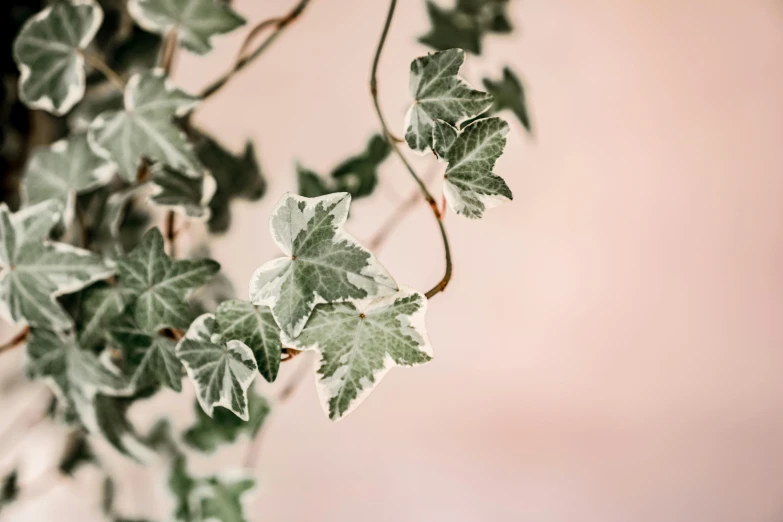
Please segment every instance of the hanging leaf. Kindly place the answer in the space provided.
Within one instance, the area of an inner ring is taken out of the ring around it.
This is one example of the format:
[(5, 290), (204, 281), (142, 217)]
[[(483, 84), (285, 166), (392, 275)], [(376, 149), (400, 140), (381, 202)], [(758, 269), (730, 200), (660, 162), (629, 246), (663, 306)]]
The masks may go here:
[(66, 223), (70, 223), (76, 194), (87, 192), (109, 182), (114, 172), (113, 166), (106, 160), (95, 154), (88, 145), (86, 135), (76, 134), (49, 146), (35, 150), (25, 170), (23, 185), (26, 204), (31, 205), (50, 199), (59, 200), (65, 209)]
[(326, 181), (313, 171), (306, 168), (297, 162), (296, 167), (298, 186), (298, 192), (301, 197), (313, 198), (336, 192), (327, 186)]
[(250, 348), (254, 353), (260, 373), (270, 382), (275, 380), (278, 372), (282, 351), (282, 345), (280, 341), (280, 330), (275, 321), (270, 308), (263, 306), (256, 306), (242, 300), (232, 300), (223, 302), (219, 305), (215, 314), (216, 318), (216, 330), (224, 340), (238, 340)]
[(84, 56), (82, 52), (94, 38), (103, 19), (103, 11), (91, 0), (73, 0), (72, 2), (60, 1), (38, 13), (25, 23), (14, 43), (13, 54), (21, 72), (19, 83), (19, 94), (22, 101), (32, 108), (41, 109), (56, 115), (64, 115), (84, 96), (85, 86)]
[(509, 0), (457, 0), (456, 7), (456, 11), (464, 14), (472, 18), (479, 27), (484, 31), (498, 33), (510, 33), (513, 29), (507, 13)]
[(214, 0), (129, 0), (128, 10), (140, 26), (151, 32), (163, 35), (175, 29), (180, 45), (197, 54), (204, 55), (213, 49), (211, 41), (214, 36), (231, 32), (246, 23), (245, 19), (235, 12), (226, 2)]
[(517, 117), (525, 129), (532, 134), (532, 127), (526, 103), (524, 90), (521, 81), (508, 67), (504, 67), (502, 79), (496, 81), (486, 78), (483, 81), (484, 86), (494, 99), (494, 103), (491, 109), (491, 113), (496, 113), (509, 108)]
[(227, 479), (221, 479), (217, 477), (210, 477), (201, 481), (192, 493), (191, 504), (195, 506), (194, 510), (198, 513), (197, 520), (204, 520), (224, 522), (245, 522), (246, 519), (241, 501), (242, 496), (254, 488), (255, 482), (253, 478)]
[(227, 409), (217, 406), (213, 411), (213, 417), (209, 417), (203, 410), (197, 401), (195, 405), (196, 423), (185, 432), (184, 439), (188, 445), (202, 452), (209, 453), (214, 452), (220, 444), (235, 442), (240, 434), (247, 434), (249, 438), (254, 438), (259, 431), (270, 411), (269, 402), (250, 387), (248, 395), (249, 421), (243, 421)]
[(211, 417), (216, 406), (221, 406), (231, 411), (244, 421), (249, 420), (249, 413), (247, 397), (247, 390), (253, 380), (258, 369), (252, 350), (239, 340), (224, 340), (215, 329), (215, 320), (213, 314), (204, 314), (196, 319), (176, 347), (176, 353), (184, 365), (195, 388), (197, 397), (204, 411)]
[(435, 120), (442, 120), (455, 127), (460, 121), (479, 115), (492, 105), (492, 96), (473, 89), (457, 75), (464, 60), (464, 52), (460, 49), (450, 49), (416, 59), (411, 63), (410, 84), (410, 91), (415, 101), (407, 113), (405, 138), (408, 144), (413, 150), (422, 152), (432, 146), (432, 134)]
[(169, 208), (189, 218), (202, 221), (209, 219), (210, 215), (209, 203), (213, 196), (216, 187), (214, 178), (207, 172), (201, 179), (195, 179), (184, 175), (168, 166), (159, 165), (152, 168), (152, 176), (151, 183), (156, 190), (149, 199), (150, 203), (163, 207)]
[(129, 316), (115, 320), (115, 324), (111, 325), (108, 332), (111, 342), (121, 350), (124, 356), (126, 374), (130, 375), (130, 383), (134, 389), (142, 389), (152, 386), (163, 385), (177, 392), (181, 391), (181, 385), (182, 365), (175, 353), (175, 341), (158, 334), (149, 334), (139, 328)]
[(473, 18), (457, 9), (444, 9), (433, 1), (427, 0), (427, 12), (432, 26), (427, 34), (418, 39), (421, 43), (437, 50), (446, 50), (454, 48), (459, 48), (477, 55), (481, 53), (482, 29)]
[(426, 299), (422, 294), (403, 287), (397, 294), (381, 298), (343, 303), (318, 305), (298, 338), (284, 340), (299, 349), (317, 349), (321, 355), (318, 388), (324, 409), (332, 420), (336, 420), (351, 412), (374, 388), (389, 368), (396, 365), (407, 366), (420, 365), (431, 360), (432, 355), (424, 324)]
[(512, 199), (512, 193), (503, 179), (492, 172), (495, 163), (502, 153), (505, 146), (508, 124), (500, 118), (487, 118), (478, 120), (464, 128), (457, 137), (455, 130), (442, 122), (437, 122), (435, 151), (449, 162), (445, 174), (444, 193), (449, 206), (457, 213), (470, 218), (480, 218), (485, 210), (499, 205)]
[(89, 143), (94, 150), (117, 164), (119, 173), (123, 178), (132, 183), (136, 181), (137, 169), (143, 159), (163, 163), (190, 177), (199, 178), (205, 170), (199, 161), (184, 134), (173, 122), (174, 116), (182, 116), (197, 104), (199, 99), (171, 85), (161, 69), (132, 76), (126, 86), (124, 96), (124, 110), (101, 113), (90, 125), (88, 135)]
[(389, 155), (391, 148), (387, 141), (381, 135), (374, 135), (370, 140), (364, 152), (348, 159), (336, 167), (331, 175), (335, 182), (337, 192), (349, 192), (353, 198), (359, 198), (369, 196), (373, 191), (377, 183), (377, 172), (379, 167)]
[(141, 439), (127, 417), (127, 410), (136, 399), (132, 397), (118, 397), (99, 394), (89, 398), (76, 395), (75, 406), (81, 423), (90, 433), (100, 437), (110, 444), (121, 453), (143, 463), (152, 460), (155, 455), (151, 448)]
[(137, 324), (146, 332), (153, 333), (165, 327), (186, 329), (190, 323), (192, 312), (187, 302), (187, 297), (190, 292), (206, 283), (221, 268), (218, 263), (210, 259), (174, 260), (165, 255), (163, 237), (156, 227), (146, 233), (140, 245), (130, 253), (119, 259), (117, 265), (121, 283), (124, 287), (134, 291), (135, 297), (130, 309)]
[(46, 201), (11, 214), (5, 204), (0, 204), (0, 306), (0, 315), (15, 323), (23, 323), (58, 330), (69, 328), (73, 321), (56, 300), (57, 296), (78, 291), (95, 281), (109, 277), (114, 271), (99, 258), (90, 252), (64, 244), (44, 241), (53, 225), (59, 220), (61, 207), (56, 201)]
[(237, 155), (228, 150), (213, 138), (199, 131), (195, 131), (196, 152), (200, 160), (212, 174), (216, 183), (216, 189), (209, 203), (211, 213), (208, 224), (210, 233), (219, 233), (227, 231), (231, 223), (231, 213), (230, 204), (235, 199), (242, 199), (250, 201), (257, 201), (263, 196), (266, 186), (252, 142), (247, 142), (242, 155)]
[(119, 318), (134, 295), (131, 290), (116, 285), (112, 286), (104, 283), (98, 283), (85, 289), (82, 295), (78, 328), (78, 342), (84, 349), (92, 349), (98, 347), (105, 339), (105, 334), (114, 322)]
[(305, 198), (288, 193), (284, 196), (273, 211), (270, 223), (271, 236), (286, 256), (266, 263), (254, 272), (250, 285), (250, 301), (257, 305), (270, 306), (276, 322), (288, 336), (296, 337), (317, 304), (393, 294), (397, 289), (397, 284), (372, 253), (357, 243), (355, 239), (343, 230), (350, 204), (350, 194), (338, 193), (315, 198)]

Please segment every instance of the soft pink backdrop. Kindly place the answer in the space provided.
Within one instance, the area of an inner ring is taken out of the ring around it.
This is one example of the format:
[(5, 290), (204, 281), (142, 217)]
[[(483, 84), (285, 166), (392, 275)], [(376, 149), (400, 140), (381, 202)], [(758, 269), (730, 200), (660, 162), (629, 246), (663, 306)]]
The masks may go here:
[[(437, 359), (423, 368), (393, 370), (359, 409), (337, 425), (323, 417), (311, 379), (270, 420), (258, 469), (261, 492), (252, 500), (251, 521), (400, 521), (651, 522), (655, 521), (774, 522), (783, 519), (783, 70), (783, 3), (771, 0), (527, 0), (512, 3), (517, 36), (488, 38), (485, 59), (469, 58), (465, 76), (477, 85), (484, 73), (496, 76), (506, 62), (525, 77), (536, 134), (531, 140), (514, 119), (506, 153), (496, 167), (515, 193), (515, 200), (474, 223), (450, 214), (447, 223), (454, 248), (455, 278), (445, 294), (431, 300), (427, 323)], [(377, 127), (368, 90), (369, 66), (387, 7), (382, 1), (314, 0), (311, 7), (256, 64), (200, 110), (196, 119), (237, 149), (247, 136), (256, 141), (270, 186), (262, 203), (236, 205), (233, 231), (215, 242), (215, 254), (243, 293), (252, 270), (277, 253), (266, 231), (269, 211), (283, 191), (294, 189), (294, 160), (323, 172), (360, 147)], [(399, 281), (425, 291), (441, 276), (442, 253), (433, 219), (423, 205), (407, 217), (379, 254)], [(380, 71), (382, 104), (392, 125), (402, 133), (409, 61), (427, 51), (414, 41), (427, 27), (423, 0), (402, 0)], [(414, 187), (397, 159), (390, 159), (383, 168), (377, 197), (355, 204), (350, 230), (363, 240)], [(242, 37), (220, 39), (217, 52), (208, 58), (182, 57), (175, 72), (178, 83), (194, 90), (228, 66)], [(236, 1), (236, 7), (253, 21), (287, 11), (292, 1)], [(133, 514), (148, 512), (142, 483), (121, 501)], [(60, 514), (79, 486), (68, 484), (50, 495)], [(7, 520), (36, 520), (42, 504), (8, 512)], [(191, 403), (181, 399), (155, 411), (177, 408), (189, 416)], [(241, 450), (228, 450), (221, 462), (238, 462)], [(432, 162), (429, 156), (416, 164), (424, 172)]]

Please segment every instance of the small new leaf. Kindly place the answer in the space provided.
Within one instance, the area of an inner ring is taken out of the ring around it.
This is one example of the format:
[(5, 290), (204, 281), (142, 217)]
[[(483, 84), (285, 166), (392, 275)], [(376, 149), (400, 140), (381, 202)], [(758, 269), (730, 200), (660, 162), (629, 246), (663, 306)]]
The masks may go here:
[(426, 299), (422, 294), (403, 287), (397, 294), (381, 298), (346, 303), (324, 304), (317, 306), (298, 338), (285, 340), (297, 349), (317, 349), (321, 355), (318, 384), (318, 388), (324, 410), (332, 420), (338, 420), (358, 406), (393, 365), (409, 366), (420, 365), (431, 360), (432, 354), (424, 325)]
[(436, 141), (434, 150), (443, 158), (449, 161), (445, 174), (444, 193), (449, 206), (457, 213), (470, 218), (480, 218), (486, 209), (497, 206), (512, 199), (512, 193), (503, 179), (492, 172), (496, 161), (503, 152), (508, 131), (508, 124), (500, 118), (488, 118), (475, 121), (464, 128), (459, 135), (455, 137), (455, 130), (447, 130), (448, 125), (442, 122), (438, 122), (435, 133)]
[(0, 204), (0, 315), (15, 323), (24, 323), (56, 330), (63, 330), (72, 326), (72, 319), (56, 300), (57, 296), (78, 291), (96, 281), (110, 276), (115, 272), (98, 257), (87, 251), (66, 244), (44, 241), (52, 227), (59, 220), (61, 208), (56, 201), (46, 201), (11, 214), (5, 204)]
[(146, 233), (140, 245), (117, 261), (118, 271), (122, 285), (134, 292), (134, 300), (130, 307), (136, 322), (141, 329), (151, 334), (164, 327), (186, 329), (190, 323), (192, 312), (187, 300), (188, 294), (208, 281), (221, 268), (218, 263), (210, 259), (174, 260), (165, 254), (162, 235), (156, 227)]
[(260, 373), (270, 382), (275, 380), (278, 372), (282, 350), (282, 345), (280, 341), (280, 330), (275, 321), (271, 309), (265, 306), (257, 306), (241, 300), (230, 300), (220, 304), (215, 312), (216, 330), (224, 340), (238, 340), (250, 348), (254, 353)]
[(158, 165), (152, 168), (152, 177), (151, 182), (155, 190), (149, 200), (153, 205), (169, 208), (191, 219), (202, 221), (210, 219), (210, 209), (209, 204), (215, 192), (215, 181), (211, 174), (207, 173), (200, 179), (196, 179), (183, 175), (178, 171), (164, 165)]
[(36, 149), (26, 167), (23, 182), (26, 205), (35, 204), (50, 199), (58, 200), (65, 209), (66, 223), (70, 222), (76, 195), (87, 192), (109, 182), (114, 172), (112, 164), (105, 159), (95, 154), (89, 146), (85, 134), (77, 134), (46, 147)]
[(163, 163), (190, 177), (200, 178), (205, 170), (182, 131), (174, 124), (173, 117), (184, 115), (196, 105), (198, 98), (178, 89), (170, 84), (161, 69), (133, 75), (126, 85), (123, 102), (124, 111), (108, 111), (100, 114), (89, 127), (88, 137), (91, 147), (101, 155), (115, 162), (122, 177), (132, 183), (136, 181), (137, 171), (142, 159)]
[(197, 54), (203, 55), (212, 50), (212, 38), (217, 35), (228, 33), (245, 24), (245, 19), (235, 12), (226, 2), (218, 0), (129, 0), (128, 10), (139, 25), (148, 31), (163, 35), (174, 29), (180, 45)]
[(271, 410), (269, 403), (264, 397), (258, 394), (251, 388), (248, 395), (249, 413), (249, 422), (244, 422), (224, 407), (216, 407), (213, 412), (213, 417), (209, 417), (203, 410), (197, 401), (195, 405), (196, 423), (184, 433), (184, 441), (190, 446), (202, 452), (209, 453), (213, 452), (219, 445), (236, 441), (240, 434), (245, 433), (251, 438), (255, 437)]
[[(94, 38), (103, 19), (103, 11), (93, 0), (58, 1), (30, 18), (21, 29), (14, 43), (13, 54), (21, 72), (19, 83), (20, 99), (30, 107), (45, 110), (59, 116), (68, 112), (84, 95), (85, 89), (84, 50)], [(12, 16), (9, 12), (3, 16)]]
[(494, 98), (494, 103), (491, 109), (490, 109), (493, 114), (509, 108), (517, 117), (525, 129), (532, 134), (532, 126), (526, 103), (524, 89), (520, 80), (508, 67), (504, 67), (502, 79), (495, 81), (486, 77), (482, 82), (487, 90)]
[(177, 344), (176, 353), (184, 365), (190, 378), (194, 385), (199, 403), (208, 416), (212, 416), (215, 406), (221, 406), (231, 411), (244, 421), (249, 419), (247, 391), (258, 369), (252, 350), (239, 340), (225, 340), (216, 332), (214, 314), (203, 314), (193, 322), (183, 338)]
[(457, 75), (464, 60), (464, 51), (460, 49), (450, 49), (416, 59), (411, 63), (410, 82), (410, 91), (414, 99), (414, 103), (407, 113), (405, 138), (409, 146), (415, 151), (422, 152), (432, 147), (432, 136), (435, 120), (442, 120), (453, 126), (466, 119), (479, 115), (492, 105), (492, 95), (473, 89)]
[(357, 243), (355, 239), (343, 230), (348, 214), (351, 196), (346, 193), (337, 193), (315, 198), (305, 198), (290, 194), (284, 196), (273, 211), (270, 223), (270, 231), (275, 242), (286, 255), (262, 265), (252, 276), (250, 287), (250, 299), (254, 304), (270, 306), (276, 322), (289, 337), (297, 337), (317, 303), (337, 302), (393, 294), (398, 288), (396, 283), (372, 253)]

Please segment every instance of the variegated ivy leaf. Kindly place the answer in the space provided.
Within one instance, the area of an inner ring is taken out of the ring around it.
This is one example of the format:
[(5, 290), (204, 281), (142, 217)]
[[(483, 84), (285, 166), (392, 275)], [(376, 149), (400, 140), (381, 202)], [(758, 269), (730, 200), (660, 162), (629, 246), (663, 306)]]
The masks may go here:
[(82, 397), (77, 394), (74, 403), (79, 421), (90, 433), (102, 438), (123, 454), (143, 463), (151, 461), (155, 456), (154, 452), (139, 436), (127, 417), (127, 410), (136, 398), (98, 394), (93, 397)]
[(142, 330), (152, 333), (166, 327), (186, 329), (190, 323), (192, 312), (187, 301), (188, 294), (208, 281), (220, 268), (218, 262), (208, 259), (174, 260), (165, 254), (163, 236), (156, 227), (146, 233), (141, 243), (130, 253), (119, 259), (117, 265), (121, 284), (134, 292), (134, 299), (130, 306), (135, 321)]
[(23, 179), (23, 187), (26, 204), (35, 204), (51, 198), (60, 201), (65, 208), (66, 222), (70, 222), (76, 194), (87, 192), (110, 181), (114, 171), (112, 164), (105, 159), (95, 154), (89, 146), (85, 134), (75, 134), (66, 139), (61, 140), (47, 147), (36, 149), (27, 165)]
[(84, 96), (85, 84), (84, 58), (82, 52), (94, 38), (103, 19), (103, 12), (93, 0), (72, 0), (56, 2), (28, 20), (22, 28), (14, 43), (13, 54), (21, 72), (19, 85), (20, 99), (30, 107), (45, 110), (56, 115), (64, 115)]
[(170, 30), (175, 30), (180, 44), (192, 52), (202, 55), (212, 50), (211, 40), (214, 36), (230, 32), (245, 24), (245, 19), (235, 12), (226, 2), (218, 0), (129, 0), (128, 10), (139, 25), (150, 32), (164, 35)]
[(208, 172), (201, 179), (196, 179), (183, 175), (178, 171), (164, 165), (158, 165), (153, 168), (151, 183), (156, 191), (149, 197), (149, 202), (155, 205), (169, 208), (191, 219), (203, 221), (210, 219), (210, 202), (215, 192), (216, 187), (215, 180)]
[(270, 221), (270, 231), (275, 242), (286, 255), (262, 265), (253, 275), (250, 285), (250, 300), (255, 304), (271, 307), (275, 320), (284, 332), (292, 338), (298, 335), (316, 305), (391, 294), (398, 290), (397, 284), (372, 253), (357, 243), (355, 239), (343, 230), (350, 204), (350, 194), (336, 193), (316, 198), (306, 198), (290, 194), (284, 196), (273, 211)]
[(121, 286), (98, 283), (85, 289), (81, 297), (81, 304), (79, 314), (79, 322), (77, 330), (79, 344), (86, 349), (92, 349), (101, 345), (105, 340), (105, 335), (113, 323), (120, 317), (133, 296), (134, 292)]
[(31, 378), (45, 379), (58, 397), (63, 403), (72, 405), (83, 400), (88, 402), (98, 394), (119, 396), (130, 393), (128, 381), (117, 370), (102, 361), (91, 351), (83, 349), (77, 344), (75, 336), (71, 333), (59, 333), (37, 328), (32, 328), (27, 347), (27, 358), (26, 369)]
[(278, 372), (282, 350), (282, 345), (280, 341), (280, 330), (275, 321), (270, 308), (263, 306), (257, 306), (241, 300), (230, 300), (220, 304), (216, 311), (216, 331), (226, 340), (239, 340), (254, 352), (259, 371), (269, 383), (275, 380)]
[(436, 123), (434, 151), (449, 162), (445, 174), (444, 193), (449, 206), (457, 213), (470, 218), (480, 218), (485, 210), (511, 200), (513, 195), (503, 179), (492, 172), (496, 161), (502, 153), (505, 146), (508, 124), (500, 118), (488, 118), (475, 121), (464, 128), (459, 134), (446, 123), (440, 121)]
[(391, 367), (396, 365), (413, 366), (428, 362), (433, 357), (425, 329), (424, 318), (426, 307), (426, 299), (422, 294), (403, 287), (398, 293), (383, 298), (341, 303), (318, 305), (297, 339), (283, 339), (288, 344), (299, 349), (317, 349), (321, 355), (317, 385), (324, 409), (331, 419), (336, 420), (351, 412), (372, 390)]
[(109, 111), (100, 114), (90, 125), (88, 135), (89, 143), (94, 150), (117, 164), (119, 173), (129, 182), (135, 182), (138, 168), (142, 159), (164, 163), (188, 176), (196, 178), (201, 177), (205, 169), (199, 161), (184, 134), (174, 123), (173, 117), (184, 115), (196, 105), (199, 99), (173, 86), (160, 69), (131, 76), (125, 89), (122, 111)]
[(213, 416), (213, 411), (216, 406), (221, 406), (231, 411), (246, 422), (249, 418), (247, 391), (258, 369), (252, 350), (240, 340), (226, 340), (216, 331), (214, 314), (203, 314), (193, 322), (183, 338), (177, 344), (176, 353), (184, 365), (196, 391), (197, 398), (203, 409), (209, 416)]
[(407, 113), (405, 138), (408, 144), (413, 150), (422, 152), (432, 146), (432, 134), (435, 120), (442, 120), (454, 126), (466, 119), (479, 115), (490, 107), (493, 100), (491, 95), (473, 89), (457, 75), (464, 60), (464, 51), (460, 49), (451, 49), (431, 54), (414, 60), (411, 65), (409, 89), (415, 101)]
[(175, 353), (175, 341), (158, 334), (150, 334), (140, 329), (130, 317), (117, 318), (109, 328), (108, 335), (112, 344), (119, 348), (124, 355), (125, 367), (125, 372), (130, 375), (130, 382), (134, 390), (142, 389), (152, 386), (163, 385), (177, 392), (181, 391), (182, 365)]
[(53, 225), (59, 220), (61, 207), (56, 201), (46, 201), (11, 214), (5, 204), (0, 204), (0, 315), (15, 323), (24, 323), (56, 330), (68, 329), (73, 321), (56, 300), (57, 296), (78, 291), (95, 281), (108, 277), (115, 272), (98, 257), (87, 251), (66, 244), (44, 241)]
[(239, 478), (235, 479), (212, 477), (200, 481), (198, 486), (192, 492), (190, 502), (198, 520), (225, 522), (247, 522), (242, 503), (242, 497), (254, 488), (256, 481), (252, 478)]
[(213, 412), (213, 417), (209, 417), (203, 410), (197, 400), (195, 406), (196, 423), (184, 433), (184, 441), (190, 446), (202, 452), (210, 453), (216, 450), (219, 445), (236, 441), (239, 435), (244, 433), (252, 439), (258, 433), (270, 412), (270, 405), (266, 398), (260, 395), (250, 388), (248, 393), (249, 415), (249, 421), (245, 422), (225, 408), (216, 407)]

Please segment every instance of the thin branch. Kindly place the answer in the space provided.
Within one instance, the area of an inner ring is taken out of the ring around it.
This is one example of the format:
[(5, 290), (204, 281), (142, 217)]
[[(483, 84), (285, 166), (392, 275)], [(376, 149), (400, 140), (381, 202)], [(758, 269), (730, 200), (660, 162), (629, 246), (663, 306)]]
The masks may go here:
[(83, 52), (82, 55), (87, 63), (92, 67), (99, 71), (114, 85), (121, 91), (124, 91), (125, 83), (121, 76), (112, 69), (100, 58), (96, 55), (89, 53)]
[(159, 66), (163, 69), (167, 76), (169, 75), (172, 69), (174, 60), (175, 52), (177, 48), (177, 32), (175, 28), (172, 28), (167, 31), (161, 50), (159, 61)]
[(176, 257), (176, 216), (174, 211), (171, 210), (167, 212), (166, 219), (166, 223), (164, 236), (169, 246), (169, 255), (172, 259)]
[(370, 88), (374, 106), (384, 134), (396, 154), (405, 166), (418, 185), (424, 198), (429, 205), (438, 224), (444, 246), (445, 270), (442, 279), (424, 295), (429, 298), (444, 290), (452, 277), (452, 263), (450, 247), (447, 234), (443, 222), (443, 214), (440, 210), (436, 201), (422, 180), (417, 174), (403, 154), (399, 147), (386, 122), (379, 104), (378, 92), (377, 71), (382, 52), (395, 10), (397, 1), (391, 0), (383, 29), (373, 61), (370, 82)]
[[(232, 69), (205, 89), (200, 96), (203, 100), (209, 98), (225, 86), (234, 76), (262, 54), (277, 38), (285, 28), (293, 22), (299, 17), (310, 2), (310, 0), (300, 0), (289, 13), (282, 17), (263, 21), (256, 25), (249, 33), (240, 49), (237, 60)], [(264, 40), (259, 44), (253, 52), (249, 53), (247, 51), (251, 40), (267, 27), (274, 27), (273, 32)]]
[(17, 333), (14, 337), (4, 344), (0, 345), (0, 354), (11, 349), (15, 348), (23, 343), (27, 338), (29, 334), (30, 330), (30, 326), (25, 326), (21, 331)]

